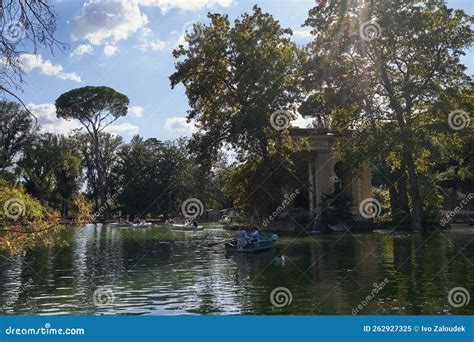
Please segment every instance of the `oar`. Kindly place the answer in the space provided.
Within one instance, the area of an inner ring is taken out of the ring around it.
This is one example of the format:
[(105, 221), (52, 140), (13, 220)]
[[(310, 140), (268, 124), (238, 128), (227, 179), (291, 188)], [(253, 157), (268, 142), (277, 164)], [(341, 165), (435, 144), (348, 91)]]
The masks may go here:
[(219, 244), (230, 242), (234, 241), (236, 239), (231, 239), (229, 240), (225, 240), (213, 243), (209, 243), (208, 246), (208, 247), (212, 247)]

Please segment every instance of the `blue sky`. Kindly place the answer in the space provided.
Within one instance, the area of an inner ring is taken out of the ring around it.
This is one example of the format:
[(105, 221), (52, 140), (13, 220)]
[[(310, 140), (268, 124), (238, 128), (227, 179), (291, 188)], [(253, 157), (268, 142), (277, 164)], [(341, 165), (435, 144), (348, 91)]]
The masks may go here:
[[(233, 19), (245, 12), (250, 12), (255, 2), (280, 21), (282, 25), (294, 29), (294, 41), (302, 45), (310, 39), (301, 26), (307, 16), (308, 10), (314, 6), (315, 0), (265, 0), (259, 1), (231, 0), (63, 0), (53, 2), (59, 18), (56, 36), (60, 41), (70, 44), (67, 53), (56, 51), (53, 56), (49, 50), (39, 50), (36, 56), (24, 56), (26, 86), (21, 97), (37, 115), (45, 130), (66, 133), (78, 124), (56, 119), (54, 101), (60, 94), (71, 89), (87, 85), (107, 85), (125, 94), (130, 98), (129, 114), (115, 123), (110, 131), (123, 135), (127, 141), (134, 134), (162, 139), (170, 139), (191, 133), (192, 125), (185, 123), (187, 100), (181, 85), (172, 91), (168, 77), (174, 72), (174, 60), (171, 53), (178, 42), (183, 40), (183, 28), (191, 21), (206, 22), (207, 11), (227, 13)], [(448, 0), (449, 7), (462, 8), (471, 16), (474, 11), (474, 0)], [(464, 60), (470, 74), (474, 74), (474, 56), (470, 52)]]

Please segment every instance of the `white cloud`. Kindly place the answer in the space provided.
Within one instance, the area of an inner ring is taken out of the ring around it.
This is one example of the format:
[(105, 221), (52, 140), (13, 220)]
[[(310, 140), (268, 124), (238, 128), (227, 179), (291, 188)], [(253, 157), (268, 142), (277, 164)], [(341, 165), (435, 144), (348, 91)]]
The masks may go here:
[(91, 54), (93, 50), (92, 46), (87, 44), (79, 44), (81, 45), (77, 46), (71, 54), (71, 56), (77, 56), (87, 54)]
[(48, 76), (54, 76), (64, 80), (70, 80), (76, 82), (82, 82), (81, 78), (78, 74), (73, 72), (71, 73), (65, 72), (63, 66), (59, 64), (54, 64), (48, 60), (43, 60), (42, 55), (24, 54), (20, 55), (20, 61), (25, 72), (29, 72), (35, 69), (39, 69), (41, 73), (42, 73)]
[(143, 113), (144, 109), (143, 107), (139, 106), (132, 106), (128, 108), (128, 114), (132, 117), (141, 117)]
[(148, 28), (142, 28), (139, 40), (139, 44), (136, 45), (136, 47), (143, 51), (146, 51), (151, 50), (153, 51), (162, 50), (166, 47), (167, 43), (158, 39), (153, 39), (153, 37), (152, 30)]
[(314, 36), (312, 36), (310, 31), (296, 30), (297, 31), (293, 31), (293, 35), (297, 38), (304, 39), (310, 39)]
[(147, 16), (141, 13), (137, 1), (121, 0), (90, 0), (84, 3), (78, 16), (73, 19), (71, 34), (73, 40), (87, 40), (94, 45), (99, 45), (108, 40), (114, 42), (125, 39), (145, 26), (148, 22)]
[(58, 133), (67, 135), (74, 129), (81, 127), (81, 126), (77, 121), (73, 120), (68, 121), (61, 118), (57, 118), (56, 113), (56, 109), (54, 104), (50, 103), (37, 104), (29, 103), (27, 107), (37, 118), (43, 132), (47, 132)]
[(186, 118), (182, 117), (173, 117), (171, 118), (166, 119), (164, 126), (166, 130), (174, 135), (190, 135), (198, 130), (192, 122), (187, 122)]
[[(140, 6), (149, 6), (158, 7), (163, 14), (172, 9), (178, 9), (190, 11), (194, 11), (217, 6), (228, 7), (233, 4), (233, 0), (136, 0), (132, 1), (128, 0), (89, 0), (84, 3), (79, 12), (72, 22), (71, 33), (72, 40), (87, 40), (90, 44), (97, 45), (128, 39), (130, 35), (135, 33), (146, 26), (148, 22), (148, 17), (140, 11)], [(166, 42), (156, 39), (148, 42), (145, 49), (160, 50), (164, 48)]]
[(110, 56), (115, 55), (118, 50), (118, 47), (113, 45), (105, 45), (103, 49), (103, 53), (108, 56)]
[(125, 134), (130, 135), (134, 135), (138, 134), (139, 129), (138, 126), (130, 124), (131, 123), (124, 123), (120, 124), (110, 124), (112, 125), (106, 127), (105, 130), (107, 132), (116, 135), (123, 135)]
[(149, 45), (150, 49), (154, 51), (159, 50), (161, 50), (165, 48), (166, 46), (166, 42), (162, 41), (158, 39), (154, 39), (156, 40), (152, 40)]
[(152, 6), (159, 7), (164, 14), (171, 9), (179, 9), (191, 11), (199, 10), (205, 8), (211, 8), (217, 6), (225, 7), (229, 7), (233, 2), (233, 0), (138, 0), (140, 5), (148, 6)]
[(178, 38), (175, 44), (176, 47), (180, 46), (178, 45), (182, 45), (186, 48), (188, 46), (188, 42), (187, 42), (185, 37), (184, 34), (181, 34)]

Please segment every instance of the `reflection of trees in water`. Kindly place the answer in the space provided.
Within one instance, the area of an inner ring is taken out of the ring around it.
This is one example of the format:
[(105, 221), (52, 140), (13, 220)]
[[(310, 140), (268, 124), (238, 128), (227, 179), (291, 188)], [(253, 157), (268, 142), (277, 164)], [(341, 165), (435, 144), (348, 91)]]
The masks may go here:
[[(446, 300), (450, 288), (461, 285), (473, 294), (474, 270), (468, 266), (474, 259), (472, 244), (463, 249), (473, 234), (461, 235), (449, 230), (441, 234), (395, 234), (319, 235), (313, 238), (280, 238), (274, 251), (257, 254), (242, 254), (226, 255), (223, 246), (207, 247), (209, 237), (204, 234), (174, 237), (156, 229), (145, 230), (122, 229), (91, 226), (81, 230), (71, 230), (66, 233), (71, 246), (60, 249), (30, 251), (24, 256), (15, 256), (9, 260), (0, 259), (1, 308), (7, 297), (14, 298), (13, 307), (8, 313), (30, 313), (58, 312), (79, 313), (136, 312), (170, 314), (334, 314), (339, 313), (348, 314), (371, 293), (374, 284), (388, 278), (388, 284), (372, 298), (359, 314), (410, 314), (451, 312), (465, 314), (473, 311), (468, 307), (453, 309)], [(287, 287), (294, 297), (291, 305), (280, 309), (272, 307), (269, 298), (271, 291), (277, 287)], [(109, 287), (114, 291), (115, 302), (112, 306), (100, 308), (93, 305), (92, 295), (96, 288)], [(14, 292), (31, 278), (33, 284), (20, 293)], [(275, 259), (282, 252), (287, 262), (283, 265)], [(33, 268), (40, 276), (34, 276)]]
[(9, 313), (13, 311), (12, 308), (18, 301), (22, 293), (21, 289), (24, 287), (28, 280), (25, 280), (25, 268), (28, 267), (25, 263), (25, 257), (19, 254), (11, 255), (6, 254), (1, 256), (0, 271), (2, 282), (0, 282), (1, 295), (0, 300), (0, 312), (5, 313)]

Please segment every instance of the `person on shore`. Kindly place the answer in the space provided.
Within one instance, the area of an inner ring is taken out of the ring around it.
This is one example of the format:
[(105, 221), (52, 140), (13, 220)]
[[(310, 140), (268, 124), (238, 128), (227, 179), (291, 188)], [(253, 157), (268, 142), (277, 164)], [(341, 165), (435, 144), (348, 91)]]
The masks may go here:
[(198, 228), (198, 224), (196, 220), (193, 220), (192, 223), (193, 228)]

